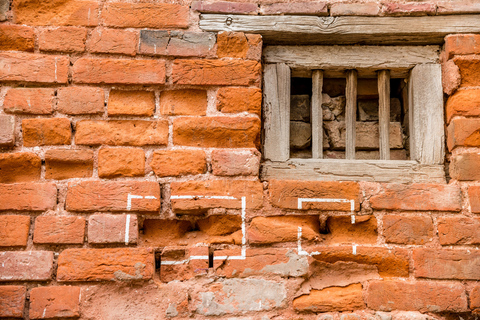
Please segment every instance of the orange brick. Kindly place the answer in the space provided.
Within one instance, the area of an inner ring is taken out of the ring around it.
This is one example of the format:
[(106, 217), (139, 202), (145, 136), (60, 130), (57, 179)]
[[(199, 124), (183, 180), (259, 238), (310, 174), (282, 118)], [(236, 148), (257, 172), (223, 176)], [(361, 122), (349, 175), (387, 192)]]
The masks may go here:
[(260, 119), (252, 117), (186, 117), (173, 119), (173, 141), (174, 145), (192, 146), (199, 147), (224, 148), (258, 148), (260, 141)]
[(0, 68), (0, 81), (7, 81), (33, 82), (40, 83), (67, 83), (68, 78), (69, 57), (24, 53), (17, 52), (7, 53), (5, 52), (0, 54), (0, 59), (5, 67)]
[(63, 318), (75, 318), (80, 316), (80, 287), (64, 286), (53, 286), (51, 287), (41, 287), (33, 288), (30, 292), (30, 308), (29, 315), (30, 319), (40, 319)]
[(15, 144), (15, 118), (14, 116), (6, 115), (0, 115), (0, 147), (8, 147), (6, 148), (13, 147)]
[(470, 186), (468, 189), (468, 195), (472, 212), (475, 213), (480, 213), (480, 187), (478, 186)]
[(85, 28), (71, 27), (57, 27), (59, 28), (41, 29), (39, 35), (39, 49), (42, 51), (50, 51), (73, 52), (81, 52), (85, 51), (85, 43), (87, 35), (87, 31)]
[(0, 229), (3, 231), (0, 235), (0, 247), (4, 247), (17, 246), (25, 247), (27, 244), (30, 226), (30, 217), (21, 215), (2, 215), (0, 218)]
[(363, 309), (366, 307), (362, 296), (363, 292), (361, 284), (352, 284), (346, 287), (332, 287), (321, 290), (313, 290), (307, 295), (303, 295), (293, 300), (293, 305), (294, 309), (299, 312), (324, 312), (353, 311), (359, 309)]
[(480, 286), (476, 285), (470, 293), (469, 297), (470, 299), (470, 308), (473, 309), (477, 309), (473, 312), (478, 312), (478, 308), (480, 308)]
[(50, 118), (46, 119), (28, 119), (22, 120), (23, 139), (23, 143), (25, 147), (50, 145), (65, 145), (71, 143), (71, 129), (70, 120), (66, 118)]
[(217, 38), (217, 54), (219, 58), (227, 57), (232, 58), (246, 58), (248, 47), (247, 39), (244, 33), (240, 32), (228, 32), (224, 31), (218, 33)]
[(0, 153), (0, 183), (9, 183), (22, 182), (35, 181), (40, 179), (41, 167), (41, 159), (36, 154), (25, 152), (20, 152), (18, 153)]
[(155, 110), (155, 93), (152, 91), (130, 91), (112, 90), (109, 95), (108, 106), (108, 116), (117, 115), (129, 115), (148, 116), (152, 116)]
[(177, 4), (161, 3), (121, 3), (108, 3), (102, 13), (102, 15), (106, 26), (121, 27), (144, 28), (160, 29), (171, 28), (187, 28), (188, 24), (189, 10), (188, 6), (182, 6)]
[(445, 39), (445, 51), (449, 60), (455, 55), (480, 54), (480, 35), (476, 34), (459, 34), (455, 35), (448, 35)]
[(25, 286), (15, 286), (11, 285), (9, 286), (0, 286), (0, 317), (5, 318), (22, 318), (25, 304), (26, 290)]
[(196, 85), (228, 85), (247, 86), (254, 85), (258, 86), (260, 82), (261, 67), (260, 63), (256, 61), (233, 60), (183, 60), (179, 59), (174, 61), (172, 72), (173, 83), (177, 84)]
[(251, 175), (255, 176), (259, 174), (260, 160), (260, 153), (256, 149), (250, 150), (227, 150), (214, 150), (212, 153), (212, 174), (220, 176), (234, 176), (241, 175), (246, 176)]
[(39, 211), (53, 210), (57, 202), (57, 189), (54, 183), (17, 183), (15, 184), (0, 184), (0, 210)]
[(90, 120), (77, 121), (75, 140), (76, 144), (81, 145), (101, 145), (128, 146), (161, 145), (166, 145), (168, 141), (168, 124), (167, 120), (157, 121), (129, 120), (92, 121)]
[(73, 70), (73, 82), (78, 83), (85, 83), (100, 84), (104, 83), (111, 84), (165, 84), (165, 60), (137, 60), (115, 59), (81, 58), (74, 63)]
[(480, 86), (480, 56), (478, 55), (476, 56), (459, 56), (454, 58), (454, 62), (459, 68), (462, 81), (461, 82), (461, 87), (467, 87)]
[(89, 42), (89, 51), (95, 53), (99, 53), (122, 54), (133, 56), (136, 54), (136, 49), (138, 42), (138, 33), (131, 31), (115, 29), (95, 29), (92, 33), (91, 38)]
[(480, 119), (461, 119), (453, 119), (447, 128), (447, 144), (449, 151), (453, 150), (456, 146), (476, 147), (480, 146)]
[(176, 280), (179, 281), (183, 281), (188, 280), (198, 275), (207, 275), (208, 269), (208, 259), (200, 259), (188, 260), (192, 255), (193, 256), (208, 256), (209, 252), (208, 247), (192, 247), (187, 249), (167, 248), (164, 249), (161, 257), (162, 261), (175, 261), (179, 262), (182, 260), (186, 260), (186, 262), (170, 265), (165, 264), (161, 266), (160, 275), (161, 282), (168, 282)]
[(9, 113), (42, 114), (51, 114), (53, 110), (54, 89), (46, 88), (11, 88), (6, 92), (4, 103), (4, 108), (5, 112)]
[(67, 216), (38, 216), (35, 221), (35, 225), (33, 241), (37, 244), (83, 244), (84, 240), (85, 226), (85, 217)]
[[(100, 214), (96, 214), (89, 217), (88, 224), (88, 242), (94, 244), (120, 243), (129, 244), (133, 244), (137, 243), (138, 235), (138, 224), (136, 215), (122, 215)], [(128, 229), (128, 237), (125, 236)], [(129, 221), (129, 224), (127, 228), (127, 221)]]
[(4, 251), (0, 253), (0, 281), (44, 281), (51, 280), (53, 269), (53, 261), (54, 255), (52, 251)]
[(0, 50), (6, 51), (8, 50), (19, 51), (23, 51), (34, 52), (34, 41), (35, 35), (33, 29), (29, 27), (17, 25), (10, 25), (2, 24), (0, 27)]
[(193, 228), (191, 221), (181, 220), (171, 220), (149, 219), (145, 219), (143, 225), (143, 234), (141, 238), (143, 246), (150, 247), (180, 246), (185, 246), (188, 242), (184, 239)]
[(296, 242), (298, 239), (298, 228), (302, 227), (302, 239), (308, 241), (319, 240), (321, 239), (320, 230), (320, 225), (318, 216), (275, 216), (271, 217), (256, 217), (251, 220), (248, 230), (247, 235), (249, 243), (258, 244), (266, 244), (284, 242)]
[(437, 221), (438, 225), (438, 232), (439, 240), (442, 245), (476, 244), (474, 245), (480, 244), (480, 236), (478, 232), (477, 232), (480, 226), (480, 218), (458, 217), (439, 217)]
[(355, 223), (352, 223), (352, 216), (329, 216), (326, 223), (326, 231), (329, 231), (325, 236), (324, 244), (349, 244), (353, 243), (358, 244), (376, 244), (378, 235), (377, 228), (377, 219), (372, 215), (355, 216)]
[(450, 172), (450, 176), (454, 179), (462, 181), (471, 181), (480, 180), (480, 172), (478, 169), (480, 165), (480, 154), (472, 153), (466, 153), (462, 154), (457, 154), (451, 158), (451, 162), (449, 168)]
[(480, 271), (477, 266), (480, 261), (480, 250), (458, 249), (458, 250), (422, 248), (413, 249), (414, 273), (415, 277), (420, 278), (445, 279), (472, 280), (476, 280), (480, 279)]
[(202, 174), (206, 172), (206, 166), (207, 168), (205, 152), (202, 150), (156, 150), (153, 155), (150, 165), (157, 176), (162, 177), (191, 175)]
[(152, 278), (154, 270), (154, 256), (151, 249), (141, 248), (124, 248), (120, 249), (67, 249), (61, 252), (58, 258), (58, 262), (57, 281), (90, 281), (113, 280), (147, 280)]
[(227, 113), (236, 113), (245, 112), (254, 113), (260, 116), (261, 111), (262, 93), (260, 89), (256, 88), (238, 88), (226, 87), (224, 88), (220, 88), (217, 92), (217, 109), (222, 112)]
[(452, 117), (456, 115), (460, 116), (473, 117), (480, 117), (480, 89), (470, 89), (468, 90), (460, 90), (456, 91), (453, 95), (448, 98), (446, 105), (446, 111), (447, 123), (449, 123)]
[(145, 173), (145, 155), (143, 150), (138, 148), (103, 148), (99, 150), (98, 157), (98, 173), (100, 178), (112, 178), (121, 176), (128, 177), (143, 176)]
[(100, 114), (104, 112), (105, 102), (105, 96), (103, 88), (79, 87), (64, 87), (57, 89), (57, 110), (58, 112), (70, 115), (93, 114)]
[(45, 154), (45, 170), (46, 168), (45, 177), (47, 179), (57, 179), (57, 180), (73, 178), (82, 178), (91, 177), (93, 172), (93, 151), (89, 150), (47, 150)]
[(384, 234), (387, 243), (393, 243), (415, 245), (422, 245), (430, 241), (434, 235), (433, 222), (431, 217), (407, 217), (399, 215), (386, 215), (383, 220)]
[(160, 109), (162, 114), (167, 115), (206, 115), (207, 105), (207, 92), (203, 90), (175, 90), (171, 91), (162, 91), (160, 97)]

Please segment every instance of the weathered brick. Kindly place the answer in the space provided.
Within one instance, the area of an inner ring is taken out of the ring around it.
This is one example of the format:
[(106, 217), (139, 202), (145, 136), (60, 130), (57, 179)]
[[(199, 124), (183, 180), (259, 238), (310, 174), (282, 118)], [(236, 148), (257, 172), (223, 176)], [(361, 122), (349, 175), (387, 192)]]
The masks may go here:
[[(476, 309), (480, 308), (480, 286), (476, 285), (472, 290), (469, 295), (470, 301), (470, 308), (472, 309)], [(479, 310), (475, 310), (476, 313)], [(0, 304), (1, 306), (1, 302)]]
[[(461, 83), (461, 77), (460, 72), (458, 67), (453, 60), (444, 61), (441, 65), (442, 73), (442, 82), (443, 92), (448, 95), (452, 95), (459, 87)], [(447, 115), (447, 122), (450, 120)]]
[(140, 36), (139, 53), (149, 55), (166, 55), (167, 53), (166, 49), (170, 40), (170, 32), (165, 30), (140, 30)]
[(165, 60), (137, 60), (115, 59), (81, 58), (74, 63), (73, 70), (73, 82), (78, 83), (85, 83), (100, 84), (104, 83), (111, 84), (165, 84)]
[(220, 176), (235, 176), (239, 175), (244, 176), (254, 175), (255, 176), (259, 174), (260, 160), (260, 154), (255, 148), (250, 150), (214, 150), (212, 153), (212, 174)]
[(93, 150), (47, 150), (45, 154), (45, 178), (48, 179), (58, 179), (57, 180), (73, 178), (84, 178), (91, 177), (93, 173)]
[(262, 5), (260, 8), (260, 13), (266, 15), (305, 15), (324, 16), (328, 16), (328, 7), (326, 1), (320, 1), (318, 2), (304, 2), (282, 3), (275, 3)]
[[(158, 211), (160, 207), (160, 187), (158, 183), (147, 181), (117, 181), (113, 182), (97, 181), (85, 181), (81, 182), (69, 182), (66, 199), (66, 209), (73, 211), (142, 211), (150, 212)], [(129, 202), (129, 194), (133, 196), (142, 196), (144, 199), (132, 197)]]
[(25, 247), (27, 244), (30, 226), (30, 217), (22, 215), (2, 215), (0, 218), (0, 229), (3, 231), (0, 234), (0, 247), (7, 247), (20, 246)]
[(31, 27), (16, 25), (10, 25), (2, 24), (0, 27), (0, 50), (6, 51), (8, 50), (19, 51), (23, 51), (34, 52), (34, 41), (35, 35), (33, 30)]
[(456, 250), (421, 248), (413, 249), (414, 273), (415, 277), (422, 278), (445, 279), (467, 279), (476, 280), (480, 279), (480, 271), (478, 267), (480, 263), (480, 251), (474, 249), (466, 250)]
[(409, 2), (405, 3), (384, 3), (382, 8), (382, 12), (384, 15), (395, 16), (416, 16), (435, 15), (436, 11), (436, 5), (433, 3), (424, 3)]
[(480, 180), (480, 172), (478, 168), (480, 164), (480, 154), (472, 153), (465, 153), (452, 156), (450, 166), (449, 165), (450, 172), (450, 176), (454, 179), (462, 181), (471, 181)]
[(138, 224), (136, 215), (121, 215), (99, 214), (89, 216), (88, 225), (88, 242), (94, 244), (117, 243), (133, 244), (137, 243), (138, 235)]
[(83, 244), (85, 231), (85, 217), (67, 216), (38, 216), (35, 221), (35, 225), (33, 241), (38, 244)]
[(260, 81), (261, 66), (259, 62), (255, 61), (233, 60), (184, 60), (178, 59), (173, 63), (172, 75), (173, 83), (177, 84), (194, 85), (235, 85), (242, 86), (259, 85)]
[(384, 235), (386, 242), (391, 243), (414, 245), (422, 245), (430, 241), (434, 235), (433, 224), (431, 217), (408, 217), (400, 215), (385, 215), (383, 221)]
[(177, 4), (163, 3), (118, 3), (108, 3), (102, 13), (105, 25), (115, 27), (150, 28), (154, 29), (177, 28), (188, 28), (189, 9), (188, 6), (182, 6)]
[(50, 118), (46, 119), (26, 119), (22, 120), (23, 140), (23, 145), (27, 147), (49, 145), (69, 145), (71, 142), (71, 129), (70, 120), (66, 118)]
[[(143, 221), (143, 234), (141, 237), (142, 245), (148, 247), (184, 246), (189, 242), (184, 239), (193, 228), (191, 221), (181, 220), (171, 220), (149, 219)], [(195, 243), (200, 242), (195, 239)]]
[(59, 27), (57, 28), (41, 29), (39, 35), (38, 41), (39, 45), (39, 49), (42, 51), (50, 51), (73, 52), (81, 52), (85, 51), (85, 43), (87, 36), (87, 31), (85, 28), (73, 27)]
[(71, 0), (67, 1), (57, 0), (48, 2), (48, 3), (31, 0), (13, 0), (13, 7), (15, 22), (19, 24), (36, 25), (59, 25), (57, 26), (71, 25), (94, 26), (98, 24), (98, 19), (99, 3), (95, 1)]
[(160, 95), (160, 110), (163, 115), (197, 115), (199, 116), (206, 115), (207, 105), (207, 92), (204, 90), (189, 90), (180, 90), (162, 91)]
[(9, 113), (42, 114), (51, 114), (53, 111), (54, 89), (46, 88), (11, 88), (6, 92), (4, 103), (4, 108), (5, 112)]
[(446, 105), (446, 112), (447, 122), (450, 122), (453, 116), (458, 115), (458, 116), (475, 117), (480, 117), (480, 89), (472, 89), (470, 90), (462, 90), (456, 91), (453, 95), (448, 98)]
[(109, 95), (108, 104), (108, 116), (117, 115), (124, 115), (147, 116), (152, 116), (155, 110), (155, 93), (152, 91), (132, 91), (112, 90)]
[(449, 14), (476, 13), (480, 12), (480, 4), (474, 0), (462, 0), (456, 1), (449, 0), (445, 1), (437, 1), (437, 13), (441, 15), (442, 14)]
[(217, 91), (217, 109), (224, 113), (236, 113), (245, 112), (254, 113), (260, 115), (261, 110), (262, 94), (261, 90), (257, 88), (244, 88), (227, 87), (221, 88)]
[(0, 69), (0, 81), (14, 81), (25, 82), (48, 83), (67, 83), (68, 79), (68, 74), (69, 58), (67, 57), (38, 54), (18, 53), (20, 52), (10, 53), (4, 52), (0, 54), (0, 58), (4, 67)]
[(476, 186), (470, 186), (468, 189), (468, 197), (470, 202), (471, 210), (474, 213), (480, 213), (480, 187)]
[(145, 173), (145, 154), (143, 150), (139, 148), (103, 148), (99, 150), (98, 157), (98, 174), (100, 178), (112, 178), (121, 176), (126, 177), (143, 176)]
[(41, 287), (33, 288), (30, 292), (30, 308), (29, 315), (30, 319), (40, 319), (63, 318), (76, 318), (80, 316), (80, 287), (66, 286), (53, 286), (51, 287)]
[[(208, 257), (209, 251), (209, 247), (192, 247), (187, 249), (169, 248), (165, 248), (162, 252), (161, 260), (165, 263), (161, 266), (160, 275), (161, 282), (180, 281), (188, 280), (198, 275), (207, 275), (209, 265), (208, 264), (208, 259), (197, 259), (189, 260), (191, 256), (201, 256)], [(166, 264), (170, 261), (176, 261), (178, 264)], [(181, 263), (179, 262), (183, 259), (185, 262)]]
[(133, 31), (114, 29), (95, 29), (92, 33), (89, 41), (88, 48), (89, 52), (98, 53), (123, 54), (132, 56), (136, 55), (136, 51), (138, 40), (138, 33)]
[(51, 183), (18, 183), (14, 184), (0, 184), (0, 210), (17, 210), (40, 211), (44, 211), (52, 209), (56, 206), (57, 198), (57, 190), (55, 184)]
[(27, 152), (20, 152), (18, 153), (0, 153), (0, 183), (9, 183), (22, 182), (35, 181), (40, 179), (41, 169), (41, 159), (36, 154)]
[(150, 166), (158, 177), (176, 176), (193, 175), (205, 173), (207, 168), (206, 157), (204, 150), (156, 150), (153, 154), (152, 161), (150, 162)]
[(370, 201), (372, 208), (376, 209), (425, 211), (429, 210), (436, 211), (461, 211), (461, 192), (459, 186), (455, 185), (425, 184), (414, 184), (410, 185), (398, 184), (385, 184), (384, 191), (371, 197)]
[(101, 145), (126, 146), (161, 145), (166, 145), (168, 141), (168, 123), (166, 120), (156, 121), (130, 120), (91, 121), (89, 120), (77, 121), (75, 140), (76, 144), (81, 145)]
[(480, 54), (475, 56), (458, 56), (453, 59), (455, 63), (459, 68), (462, 81), (461, 82), (461, 87), (480, 86)]
[(199, 147), (224, 148), (258, 148), (260, 141), (260, 119), (253, 117), (182, 117), (174, 119), (173, 124), (173, 141), (174, 145), (192, 146)]
[[(224, 208), (241, 209), (241, 197), (246, 197), (246, 208), (261, 208), (263, 201), (263, 189), (262, 185), (259, 181), (237, 180), (211, 180), (209, 181), (200, 181), (172, 182), (171, 186), (172, 208), (177, 212), (202, 213), (211, 208)], [(215, 199), (195, 198), (198, 196), (224, 196), (233, 197), (239, 200), (225, 199)], [(194, 199), (175, 199), (176, 196), (194, 196)]]
[(120, 249), (67, 249), (61, 252), (58, 258), (58, 262), (57, 281), (91, 281), (114, 280), (121, 280), (125, 281), (132, 280), (147, 280), (152, 278), (155, 264), (152, 250), (145, 248), (124, 248)]
[(303, 295), (293, 300), (293, 306), (296, 311), (303, 312), (309, 312), (352, 311), (365, 308), (365, 303), (362, 296), (362, 284), (353, 284), (346, 287), (332, 287), (321, 290), (313, 290), (307, 295)]
[(64, 87), (57, 89), (57, 112), (63, 113), (71, 115), (92, 114), (100, 114), (104, 112), (105, 96), (103, 88), (81, 87)]
[(382, 277), (408, 277), (409, 273), (409, 259), (408, 250), (397, 248), (394, 249), (385, 247), (350, 246), (318, 246), (312, 248), (312, 252), (316, 251), (320, 253), (313, 256), (316, 260), (329, 263), (334, 263), (339, 261), (348, 262), (355, 262), (360, 264), (373, 265), (377, 267), (379, 275)]
[(455, 35), (450, 35), (446, 36), (445, 41), (445, 51), (447, 55), (447, 59), (451, 59), (455, 55), (480, 54), (480, 35), (476, 34), (459, 34)]
[(326, 229), (329, 233), (325, 235), (325, 244), (338, 244), (342, 243), (347, 244), (353, 243), (358, 244), (376, 244), (378, 235), (377, 230), (377, 219), (373, 216), (356, 216), (353, 224), (351, 216), (330, 216), (326, 222)]
[[(270, 200), (273, 206), (289, 209), (299, 209), (298, 198), (331, 198), (338, 199), (355, 200), (354, 208), (357, 212), (360, 208), (360, 189), (358, 183), (354, 182), (313, 181), (270, 180), (269, 185)], [(351, 202), (345, 202), (338, 203), (334, 202), (312, 202), (304, 201), (300, 210), (328, 210), (351, 211)]]
[(15, 118), (14, 116), (6, 115), (0, 115), (0, 147), (10, 147), (14, 146), (15, 142)]
[(166, 51), (167, 55), (183, 57), (205, 57), (213, 54), (212, 52), (215, 46), (216, 38), (214, 33), (198, 32), (187, 32), (183, 33), (177, 33), (174, 37), (172, 33)]
[(249, 243), (256, 244), (265, 244), (281, 242), (296, 242), (298, 239), (298, 227), (302, 228), (302, 240), (312, 241), (319, 240), (322, 238), (320, 234), (320, 224), (317, 216), (273, 216), (271, 217), (256, 217), (251, 220), (247, 233), (247, 236)]
[(228, 32), (224, 31), (218, 33), (217, 38), (217, 54), (219, 58), (229, 57), (230, 58), (238, 58), (245, 59), (247, 55), (248, 48), (249, 46), (245, 34), (241, 32)]
[(22, 318), (23, 316), (24, 304), (25, 306), (26, 288), (23, 286), (15, 286), (0, 286), (0, 318)]
[(480, 226), (480, 219), (476, 218), (460, 217), (439, 217), (437, 222), (438, 224), (438, 232), (439, 240), (442, 245), (472, 244), (480, 244), (480, 236), (477, 232)]
[(47, 251), (8, 251), (4, 252), (0, 252), (0, 281), (45, 281), (51, 279), (53, 268), (53, 252)]
[(211, 3), (207, 3), (203, 1), (193, 1), (191, 5), (191, 9), (197, 11), (204, 13), (211, 13), (244, 14), (253, 14), (257, 13), (258, 9), (258, 5), (254, 3), (244, 3), (221, 1)]
[(366, 301), (369, 308), (376, 310), (386, 311), (399, 310), (427, 312), (464, 312), (468, 311), (467, 300), (465, 290), (462, 284), (458, 283), (437, 283), (422, 281), (413, 282), (397, 281), (374, 281), (369, 284), (367, 290)]
[(333, 3), (330, 8), (330, 15), (333, 16), (377, 16), (380, 12), (380, 8), (379, 4), (372, 2), (368, 2), (364, 3)]
[(453, 119), (447, 128), (447, 144), (449, 151), (453, 150), (456, 146), (476, 147), (480, 146), (480, 119), (461, 119)]
[(7, 12), (9, 11), (10, 7), (10, 0), (0, 0), (0, 21), (5, 21), (7, 18)]

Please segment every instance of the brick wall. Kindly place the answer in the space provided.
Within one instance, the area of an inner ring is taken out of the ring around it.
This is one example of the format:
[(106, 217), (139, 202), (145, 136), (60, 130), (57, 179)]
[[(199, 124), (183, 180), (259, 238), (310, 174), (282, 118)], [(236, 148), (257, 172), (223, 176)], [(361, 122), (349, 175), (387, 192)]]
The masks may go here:
[[(477, 1), (352, 2), (278, 3), (274, 1), (250, 2), (195, 2), (51, 0), (0, 0), (0, 241), (0, 318), (50, 319), (57, 318), (104, 319), (226, 318), (237, 319), (315, 319), (328, 320), (473, 319), (480, 308), (480, 250), (480, 218), (480, 170), (480, 35), (447, 35), (442, 56), (446, 114), (448, 184), (385, 184), (366, 182), (260, 181), (261, 85), (262, 36), (250, 34), (202, 32), (198, 27), (199, 13), (354, 15), (420, 15), (480, 13)], [(298, 197), (353, 199), (353, 212), (349, 203), (306, 203), (298, 210)]]

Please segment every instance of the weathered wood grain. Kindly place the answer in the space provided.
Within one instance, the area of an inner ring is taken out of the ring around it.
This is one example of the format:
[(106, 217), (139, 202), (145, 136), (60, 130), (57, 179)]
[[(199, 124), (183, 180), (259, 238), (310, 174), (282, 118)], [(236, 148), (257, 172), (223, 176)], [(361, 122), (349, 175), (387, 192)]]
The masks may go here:
[(390, 114), (390, 72), (387, 70), (381, 70), (378, 74), (378, 81), (379, 103), (379, 109), (378, 113), (379, 119), (379, 142), (380, 160), (390, 160), (389, 134)]
[(313, 70), (312, 77), (312, 101), (311, 105), (312, 125), (312, 158), (317, 159), (323, 158), (323, 122), (322, 99), (323, 75), (322, 70)]
[(347, 70), (346, 89), (346, 98), (345, 121), (346, 128), (345, 145), (345, 159), (355, 159), (356, 130), (356, 120), (357, 98), (357, 70)]

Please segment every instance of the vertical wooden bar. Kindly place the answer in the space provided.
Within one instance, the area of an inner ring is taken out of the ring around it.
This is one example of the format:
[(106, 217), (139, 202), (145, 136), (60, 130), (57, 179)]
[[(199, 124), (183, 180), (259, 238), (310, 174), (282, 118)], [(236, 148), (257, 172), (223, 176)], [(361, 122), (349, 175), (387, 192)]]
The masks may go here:
[(390, 116), (390, 70), (382, 70), (378, 72), (378, 81), (379, 103), (379, 142), (380, 160), (390, 160), (389, 130)]
[(312, 77), (312, 101), (311, 105), (312, 125), (312, 158), (317, 159), (323, 159), (323, 123), (322, 100), (323, 74), (323, 70), (313, 70)]
[(346, 140), (345, 142), (346, 146), (345, 151), (345, 159), (355, 159), (356, 130), (355, 125), (356, 127), (357, 91), (357, 70), (348, 70), (346, 78), (346, 108), (345, 113), (346, 135)]

